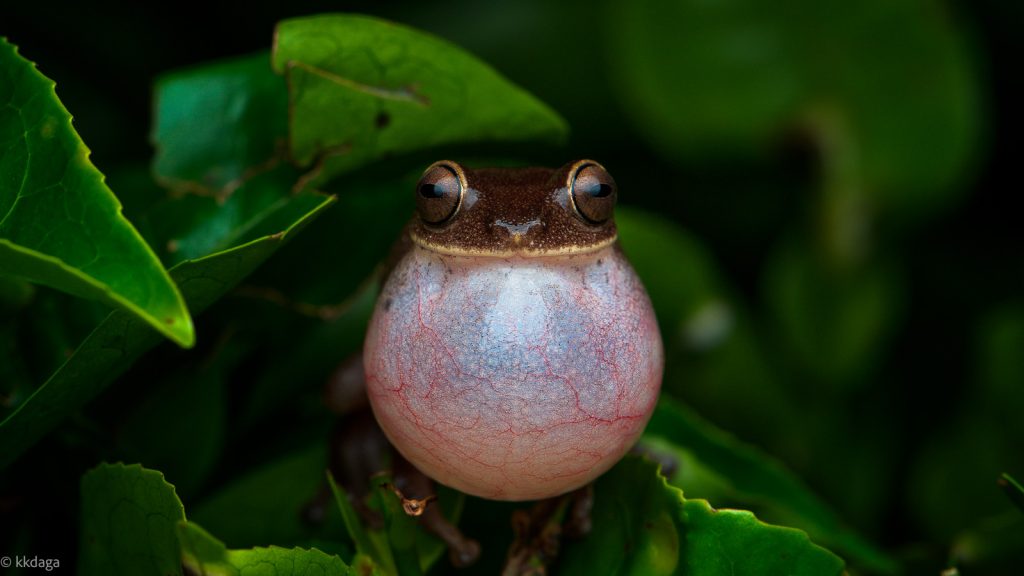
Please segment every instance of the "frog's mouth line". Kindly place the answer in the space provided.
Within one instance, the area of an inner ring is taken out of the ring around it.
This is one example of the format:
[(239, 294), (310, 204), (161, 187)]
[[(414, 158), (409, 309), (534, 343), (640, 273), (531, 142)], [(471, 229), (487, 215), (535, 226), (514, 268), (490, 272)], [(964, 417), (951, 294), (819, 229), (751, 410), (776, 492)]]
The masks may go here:
[[(592, 244), (565, 246), (558, 248), (536, 248), (525, 246), (504, 250), (492, 250), (477, 248), (466, 248), (443, 245), (429, 242), (417, 234), (415, 230), (411, 230), (409, 234), (413, 243), (422, 248), (439, 254), (457, 256), (486, 257), (552, 257), (593, 253), (613, 245), (618, 239), (617, 233)], [(522, 235), (512, 235), (513, 243), (518, 245)]]

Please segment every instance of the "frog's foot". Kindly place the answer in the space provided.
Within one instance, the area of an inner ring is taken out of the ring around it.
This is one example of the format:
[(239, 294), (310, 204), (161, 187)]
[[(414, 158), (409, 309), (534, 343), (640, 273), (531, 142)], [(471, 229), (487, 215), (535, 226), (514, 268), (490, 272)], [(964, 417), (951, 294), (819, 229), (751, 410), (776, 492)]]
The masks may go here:
[(396, 452), (394, 464), (394, 485), (390, 487), (399, 498), (406, 513), (411, 516), (418, 517), (422, 526), (445, 542), (449, 550), (449, 556), (453, 566), (462, 567), (471, 565), (479, 558), (481, 550), (478, 542), (463, 535), (459, 529), (444, 517), (439, 506), (432, 504), (436, 499), (432, 480), (417, 469)]
[(565, 495), (537, 502), (529, 512), (518, 510), (513, 514), (512, 524), (515, 537), (510, 547), (502, 576), (542, 576), (547, 574), (547, 569), (557, 557), (561, 546), (562, 537), (579, 538), (589, 533), (592, 525), (591, 514), (593, 499), (593, 489), (592, 484)]

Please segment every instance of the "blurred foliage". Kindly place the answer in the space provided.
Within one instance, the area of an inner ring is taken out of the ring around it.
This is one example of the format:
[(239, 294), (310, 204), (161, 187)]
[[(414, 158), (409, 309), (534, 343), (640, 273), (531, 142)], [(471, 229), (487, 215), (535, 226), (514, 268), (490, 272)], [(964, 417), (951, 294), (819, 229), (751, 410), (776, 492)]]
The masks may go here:
[[(281, 573), (449, 573), (440, 546), (398, 511), (389, 491), (372, 493), (385, 526), (364, 529), (341, 490), (319, 525), (307, 524), (299, 513), (325, 485), (326, 440), (334, 419), (320, 400), (323, 383), (338, 363), (359, 350), (377, 288), (373, 274), (412, 211), (409, 193), (422, 167), (442, 156), (474, 163), (561, 165), (575, 157), (596, 157), (616, 176), (625, 205), (617, 213), (622, 247), (648, 287), (667, 346), (664, 396), (640, 447), (670, 465), (665, 482), (650, 461), (629, 457), (597, 482), (592, 536), (565, 543), (553, 573), (688, 573), (842, 573), (861, 574), (1014, 573), (1024, 558), (1024, 518), (1015, 507), (1024, 470), (1024, 298), (1024, 235), (1000, 194), (1018, 175), (1011, 123), (1019, 103), (1020, 3), (911, 0), (861, 2), (637, 2), (353, 3), (344, 7), (401, 22), (354, 15), (291, 18), (339, 7), (311, 0), (285, 6), (101, 9), (20, 4), (0, 7), (0, 29), (47, 77), (5, 41), (0, 47), (0, 481), (0, 537), (5, 553), (55, 557), (85, 574), (204, 573), (241, 573), (258, 566)], [(509, 517), (523, 505), (482, 501), (442, 490), (442, 504), (483, 547), (485, 555), (466, 574), (496, 573), (514, 536)], [(182, 30), (205, 40), (182, 42)]]

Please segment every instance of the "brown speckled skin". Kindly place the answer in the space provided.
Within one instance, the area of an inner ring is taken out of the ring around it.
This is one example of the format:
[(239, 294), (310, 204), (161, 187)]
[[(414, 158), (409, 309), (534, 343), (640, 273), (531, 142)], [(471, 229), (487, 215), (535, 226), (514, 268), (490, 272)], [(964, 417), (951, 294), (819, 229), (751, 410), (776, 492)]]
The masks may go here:
[[(422, 243), (443, 251), (510, 255), (514, 252), (547, 253), (612, 243), (616, 236), (614, 219), (597, 226), (585, 222), (573, 211), (568, 190), (572, 169), (581, 162), (572, 162), (558, 169), (538, 168), (494, 168), (472, 169), (461, 167), (467, 182), (467, 188), (461, 207), (451, 220), (440, 226), (430, 226), (414, 218), (407, 231)], [(523, 236), (516, 243), (514, 235), (518, 230)]]

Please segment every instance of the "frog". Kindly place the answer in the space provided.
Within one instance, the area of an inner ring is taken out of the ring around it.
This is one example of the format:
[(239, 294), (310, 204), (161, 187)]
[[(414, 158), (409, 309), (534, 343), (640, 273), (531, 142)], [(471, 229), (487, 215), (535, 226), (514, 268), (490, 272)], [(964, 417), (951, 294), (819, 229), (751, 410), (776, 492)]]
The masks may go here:
[(664, 361), (662, 340), (650, 298), (620, 245), (614, 215), (619, 189), (609, 172), (595, 160), (581, 159), (558, 167), (473, 168), (445, 159), (427, 166), (415, 188), (415, 212), (395, 244), (381, 274), (381, 286), (367, 330), (362, 354), (337, 370), (328, 389), (328, 405), (349, 415), (341, 435), (351, 440), (331, 449), (336, 473), (348, 476), (357, 493), (367, 489), (364, 480), (380, 463), (356, 462), (355, 454), (369, 454), (387, 443), (394, 449), (394, 490), (409, 515), (423, 515), (425, 525), (447, 542), (455, 565), (470, 564), (480, 553), (478, 545), (445, 520), (430, 503), (435, 482), (484, 499), (538, 502), (532, 513), (519, 516), (515, 548), (529, 556), (530, 544), (550, 521), (553, 500), (571, 498), (572, 533), (587, 532), (594, 480), (614, 465), (634, 446), (653, 412), (660, 390)]

